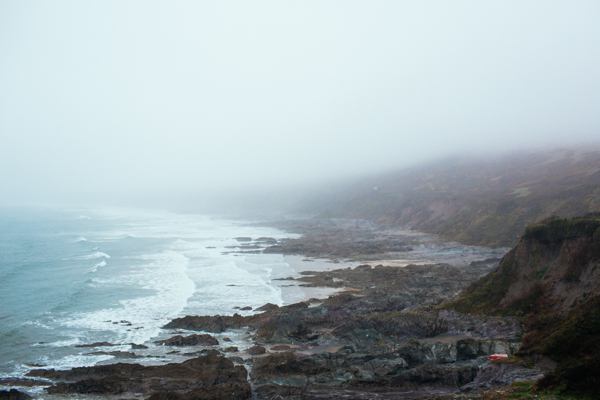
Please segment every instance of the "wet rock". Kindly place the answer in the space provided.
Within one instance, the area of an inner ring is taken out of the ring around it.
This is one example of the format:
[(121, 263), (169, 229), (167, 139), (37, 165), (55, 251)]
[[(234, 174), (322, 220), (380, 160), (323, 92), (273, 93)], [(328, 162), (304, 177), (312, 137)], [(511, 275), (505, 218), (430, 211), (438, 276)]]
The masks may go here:
[(2, 378), (0, 381), (0, 386), (20, 386), (24, 387), (45, 386), (50, 386), (51, 382), (39, 380), (32, 379), (16, 378)]
[(147, 348), (149, 347), (142, 344), (138, 344), (132, 343), (130, 344), (133, 350), (134, 349), (149, 349)]
[(85, 355), (108, 355), (120, 358), (139, 358), (143, 357), (132, 352), (116, 351), (109, 352), (101, 351), (97, 351), (95, 352), (85, 353)]
[(294, 340), (306, 340), (312, 335), (312, 331), (306, 323), (299, 317), (293, 314), (280, 314), (273, 316), (261, 324), (254, 335), (253, 334), (254, 339), (263, 342), (269, 342), (288, 343)]
[(202, 355), (219, 355), (221, 354), (219, 350), (215, 349), (205, 349), (198, 352)]
[(193, 334), (188, 336), (184, 336), (178, 335), (166, 340), (156, 341), (153, 343), (169, 346), (213, 346), (219, 344), (218, 340), (210, 335), (206, 334)]
[(271, 350), (281, 351), (284, 350), (290, 350), (290, 346), (286, 345), (276, 345), (271, 347)]
[(223, 349), (223, 352), (238, 352), (238, 347), (232, 346), (230, 347), (226, 347), (228, 348)]
[(246, 306), (239, 309), (242, 311), (245, 311), (252, 310), (252, 307), (250, 306)]
[(252, 238), (250, 237), (236, 237), (235, 240), (237, 240), (239, 242), (247, 242), (252, 241)]
[(278, 305), (271, 303), (266, 303), (266, 304), (260, 307), (256, 308), (256, 311), (271, 311), (276, 310), (280, 307)]
[(258, 243), (265, 245), (275, 245), (278, 243), (277, 240), (271, 237), (260, 237), (256, 239), (255, 242)]
[[(144, 366), (137, 364), (126, 364), (122, 363), (89, 367), (74, 368), (66, 371), (44, 370), (33, 370), (28, 375), (41, 377), (57, 381), (62, 381), (46, 389), (49, 394), (65, 394), (69, 393), (92, 394), (110, 394), (164, 392), (168, 393), (155, 393), (156, 398), (170, 398), (161, 396), (176, 396), (183, 395), (185, 399), (197, 398), (208, 399), (225, 398), (245, 399), (251, 396), (250, 387), (247, 381), (247, 370), (242, 366), (234, 366), (233, 362), (222, 356), (209, 355), (188, 360), (182, 363), (153, 366)], [(238, 397), (228, 397), (232, 394)]]
[(273, 354), (254, 362), (251, 374), (252, 379), (255, 384), (272, 384), (274, 381), (281, 385), (292, 386), (305, 386), (308, 381), (309, 376), (314, 376), (330, 370), (328, 368), (309, 358), (297, 358), (292, 352), (281, 352), (283, 353)]
[(163, 327), (167, 329), (180, 329), (195, 330), (219, 333), (231, 328), (239, 328), (248, 326), (248, 323), (246, 319), (237, 313), (232, 316), (222, 316), (218, 315), (214, 316), (188, 316), (174, 319)]
[(0, 399), (5, 400), (25, 400), (32, 399), (32, 397), (26, 394), (15, 389), (11, 389), (9, 390), (0, 390)]
[(256, 345), (251, 347), (246, 350), (246, 353), (250, 355), (259, 355), (267, 353), (265, 347), (258, 345)]
[(87, 344), (83, 344), (75, 345), (75, 347), (79, 348), (83, 348), (102, 347), (106, 347), (115, 346), (117, 345), (112, 343), (106, 342), (94, 342), (96, 343)]

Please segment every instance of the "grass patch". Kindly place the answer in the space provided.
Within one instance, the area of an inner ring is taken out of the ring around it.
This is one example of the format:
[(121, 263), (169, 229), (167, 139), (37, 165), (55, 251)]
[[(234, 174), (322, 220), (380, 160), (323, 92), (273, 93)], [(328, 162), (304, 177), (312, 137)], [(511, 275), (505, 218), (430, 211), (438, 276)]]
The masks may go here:
[(554, 216), (546, 219), (538, 223), (527, 226), (522, 238), (531, 238), (546, 243), (557, 242), (569, 238), (573, 238), (584, 237), (591, 238), (600, 226), (600, 219), (596, 213), (584, 217), (567, 219)]

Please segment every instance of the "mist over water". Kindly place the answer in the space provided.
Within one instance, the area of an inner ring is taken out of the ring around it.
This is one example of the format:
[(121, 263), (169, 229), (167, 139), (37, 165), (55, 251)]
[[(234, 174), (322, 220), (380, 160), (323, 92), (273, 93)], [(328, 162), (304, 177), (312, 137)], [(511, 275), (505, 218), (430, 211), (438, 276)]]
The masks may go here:
[(459, 153), (478, 154), (543, 146), (566, 146), (597, 142), (600, 124), (600, 50), (599, 3), (591, 1), (495, 2), (364, 2), (348, 1), (285, 3), (268, 1), (219, 3), (136, 1), (42, 2), (3, 1), (0, 5), (0, 178), (0, 204), (116, 204), (193, 208), (211, 199), (259, 191), (277, 196), (294, 188), (398, 168)]

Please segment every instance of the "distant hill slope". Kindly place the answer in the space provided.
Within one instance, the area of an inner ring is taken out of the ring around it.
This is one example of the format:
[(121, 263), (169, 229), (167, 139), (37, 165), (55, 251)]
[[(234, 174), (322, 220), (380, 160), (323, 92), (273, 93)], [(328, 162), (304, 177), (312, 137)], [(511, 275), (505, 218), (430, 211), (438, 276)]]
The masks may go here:
[(518, 245), (505, 256), (497, 268), (465, 289), (458, 298), (441, 306), (464, 313), (479, 313), (521, 316), (528, 334), (523, 338), (523, 346), (519, 352), (521, 356), (547, 355), (559, 363), (555, 371), (537, 383), (538, 388), (561, 388), (570, 391), (597, 394), (600, 390), (600, 213), (572, 219), (551, 218), (528, 227)]
[(312, 210), (321, 211), (324, 217), (369, 218), (385, 225), (403, 225), (426, 232), (438, 234), (447, 239), (474, 245), (497, 246), (514, 246), (519, 240), (519, 235), (527, 225), (553, 215), (569, 217), (600, 211), (600, 151), (593, 149), (572, 149), (523, 153), (502, 157), (483, 159), (468, 158), (451, 160), (366, 178), (313, 200)]

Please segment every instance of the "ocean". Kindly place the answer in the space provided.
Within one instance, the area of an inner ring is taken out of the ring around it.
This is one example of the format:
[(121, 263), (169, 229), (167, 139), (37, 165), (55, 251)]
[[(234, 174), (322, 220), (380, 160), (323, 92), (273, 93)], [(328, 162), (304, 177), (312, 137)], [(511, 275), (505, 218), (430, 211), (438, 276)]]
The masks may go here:
[[(64, 209), (16, 207), (0, 209), (0, 377), (21, 377), (34, 367), (61, 369), (122, 361), (132, 350), (131, 343), (147, 345), (149, 349), (135, 350), (136, 362), (153, 364), (184, 360), (179, 355), (171, 354), (152, 342), (170, 336), (161, 327), (175, 317), (187, 315), (231, 315), (236, 312), (246, 316), (253, 311), (239, 311), (239, 307), (257, 307), (269, 302), (282, 305), (304, 300), (305, 294), (299, 287), (279, 284), (274, 279), (297, 275), (283, 256), (275, 254), (240, 254), (234, 247), (241, 243), (235, 237), (268, 238), (295, 237), (274, 228), (251, 226), (245, 221), (153, 210), (147, 211), (120, 209)], [(240, 349), (252, 344), (243, 340), (245, 332), (227, 332)], [(109, 347), (76, 347), (97, 342), (106, 342), (116, 345)], [(116, 351), (122, 355), (107, 354)]]

